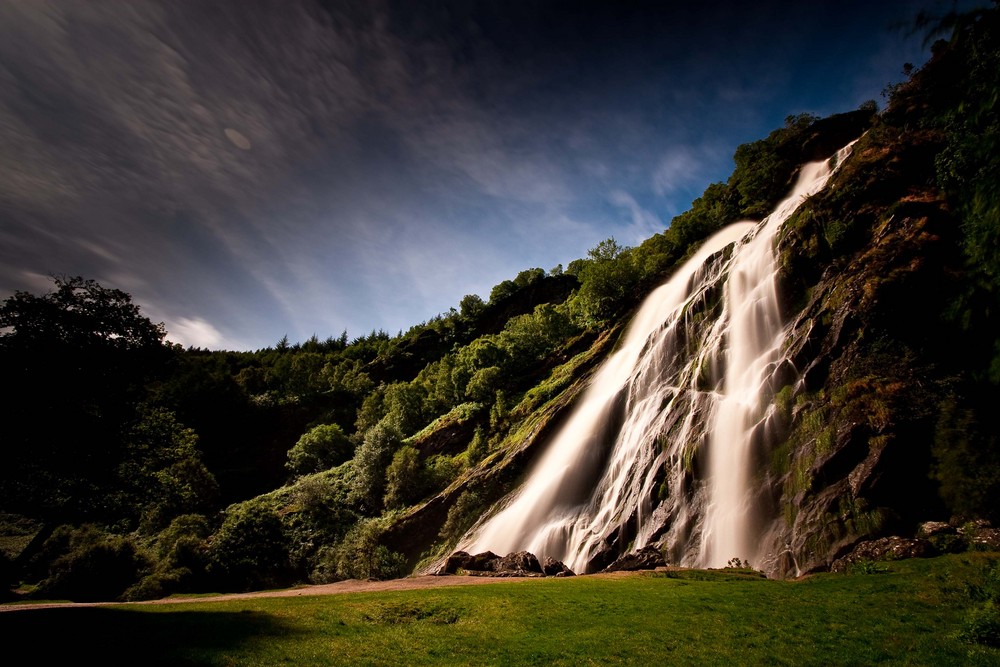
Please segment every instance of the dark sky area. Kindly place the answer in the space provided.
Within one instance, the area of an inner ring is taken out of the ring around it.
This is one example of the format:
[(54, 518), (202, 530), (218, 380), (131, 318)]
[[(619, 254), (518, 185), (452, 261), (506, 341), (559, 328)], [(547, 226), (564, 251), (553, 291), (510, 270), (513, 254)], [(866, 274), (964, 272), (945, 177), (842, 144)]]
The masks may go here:
[(736, 145), (764, 137), (790, 114), (852, 111), (901, 78), (903, 63), (925, 63), (930, 51), (908, 27), (920, 10), (948, 10), (952, 3), (884, 0), (829, 2), (562, 2), (389, 0), (157, 1), (8, 0), (0, 4), (0, 299), (19, 289), (42, 294), (52, 287), (50, 276), (80, 275), (129, 292), (151, 319), (165, 323), (173, 342), (215, 349), (259, 349), (280, 340), (401, 331), (456, 306), (466, 293), (488, 298), (491, 287), (524, 269), (568, 264), (608, 236), (630, 246), (666, 228), (712, 182), (728, 178)]

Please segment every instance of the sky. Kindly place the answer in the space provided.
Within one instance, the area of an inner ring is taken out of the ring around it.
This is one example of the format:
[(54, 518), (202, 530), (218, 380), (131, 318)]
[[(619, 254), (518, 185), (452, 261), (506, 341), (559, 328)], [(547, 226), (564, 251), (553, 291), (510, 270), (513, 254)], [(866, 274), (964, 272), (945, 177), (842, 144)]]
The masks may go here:
[(488, 299), (491, 287), (525, 269), (563, 267), (608, 237), (631, 246), (663, 230), (711, 183), (729, 178), (735, 146), (764, 137), (793, 113), (826, 115), (855, 109), (901, 79), (903, 63), (925, 63), (930, 49), (905, 26), (921, 10), (947, 10), (952, 4), (928, 1), (710, 2), (399, 0), (128, 0), (3, 0), (0, 4), (0, 300), (20, 289), (40, 295), (53, 289), (52, 276), (82, 276), (128, 292), (173, 343), (210, 349), (253, 350), (316, 337), (360, 337), (378, 329), (394, 335), (456, 306), (469, 293)]

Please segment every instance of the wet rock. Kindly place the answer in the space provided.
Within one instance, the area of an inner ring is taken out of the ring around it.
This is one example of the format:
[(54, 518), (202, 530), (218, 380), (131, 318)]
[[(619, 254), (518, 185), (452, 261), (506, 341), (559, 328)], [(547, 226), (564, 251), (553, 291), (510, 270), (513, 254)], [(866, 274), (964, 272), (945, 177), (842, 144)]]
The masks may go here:
[(655, 547), (651, 546), (647, 546), (633, 552), (626, 553), (613, 562), (602, 571), (606, 572), (648, 570), (654, 569), (658, 567), (666, 566), (666, 562), (661, 552)]
[(487, 551), (471, 556), (464, 569), (468, 570), (489, 572), (497, 570), (497, 563), (500, 561), (501, 557), (491, 551)]
[(890, 536), (858, 543), (850, 553), (835, 560), (832, 564), (830, 570), (836, 572), (845, 572), (850, 565), (864, 561), (878, 561), (897, 560), (908, 558), (929, 557), (937, 555), (937, 551), (930, 542), (924, 539), (905, 538), (897, 536)]
[(536, 556), (526, 551), (510, 553), (497, 561), (495, 568), (495, 572), (507, 574), (507, 576), (523, 576), (535, 574), (544, 574), (541, 566)]
[[(546, 575), (536, 556), (526, 551), (514, 552), (502, 557), (490, 551), (472, 555), (462, 551), (455, 551), (446, 561), (438, 574), (455, 574), (461, 571), (464, 575), (475, 576), (506, 577), (541, 577)], [(552, 561), (562, 567), (568, 573), (570, 571), (557, 561)]]
[(928, 521), (918, 525), (917, 537), (922, 538), (928, 538), (939, 535), (950, 534), (957, 534), (956, 528), (945, 522), (935, 521)]
[(546, 557), (542, 565), (542, 570), (546, 576), (560, 577), (571, 576), (575, 576), (575, 573), (571, 570), (562, 562), (554, 559), (550, 557)]
[(435, 574), (442, 575), (447, 575), (456, 574), (459, 569), (467, 569), (467, 565), (471, 559), (471, 555), (464, 551), (456, 551), (448, 557), (445, 563)]

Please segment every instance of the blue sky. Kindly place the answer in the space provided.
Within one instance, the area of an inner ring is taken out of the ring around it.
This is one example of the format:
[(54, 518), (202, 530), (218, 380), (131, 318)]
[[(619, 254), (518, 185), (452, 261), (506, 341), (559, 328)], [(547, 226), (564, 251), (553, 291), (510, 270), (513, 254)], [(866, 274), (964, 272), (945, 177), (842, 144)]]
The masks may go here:
[(922, 64), (928, 56), (922, 37), (902, 27), (922, 9), (947, 10), (952, 3), (882, 0), (878, 2), (668, 2), (288, 1), (133, 2), (55, 0), (0, 4), (0, 299), (16, 290), (45, 293), (53, 276), (81, 275), (130, 293), (152, 320), (164, 322), (173, 342), (214, 349), (259, 349), (287, 336), (292, 341), (384, 330), (392, 335), (456, 306), (466, 293), (488, 297), (491, 287), (527, 268), (566, 265), (609, 236), (631, 246), (666, 228), (709, 183), (728, 178), (736, 145), (765, 136), (790, 114), (852, 111), (901, 77), (903, 63)]

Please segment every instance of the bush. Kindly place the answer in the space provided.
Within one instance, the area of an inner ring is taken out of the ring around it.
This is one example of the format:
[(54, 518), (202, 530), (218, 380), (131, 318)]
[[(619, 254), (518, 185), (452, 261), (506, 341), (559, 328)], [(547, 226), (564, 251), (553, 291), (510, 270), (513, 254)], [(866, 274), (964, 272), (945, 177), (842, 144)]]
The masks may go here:
[(281, 520), (272, 509), (257, 500), (228, 507), (221, 528), (210, 538), (208, 573), (216, 583), (226, 589), (249, 590), (273, 587), (290, 583), (291, 573), (288, 551), (288, 542)]
[(977, 604), (969, 610), (959, 637), (963, 641), (991, 646), (1000, 647), (1000, 609), (998, 605), (1000, 601), (1000, 563), (993, 562), (985, 572), (981, 583), (975, 583), (967, 585), (966, 592), (971, 601)]
[(986, 645), (1000, 648), (1000, 611), (995, 602), (989, 601), (970, 610), (958, 638), (966, 642)]
[(461, 493), (447, 515), (446, 521), (438, 534), (447, 544), (455, 544), (472, 525), (483, 510), (483, 500), (476, 492), (467, 490)]
[(288, 452), (286, 466), (291, 472), (300, 475), (323, 471), (339, 465), (350, 459), (353, 454), (353, 445), (338, 424), (326, 424), (314, 427), (301, 436), (294, 446)]
[(39, 585), (39, 595), (51, 598), (63, 598), (75, 601), (107, 601), (121, 599), (126, 590), (138, 581), (142, 575), (149, 570), (151, 563), (130, 538), (109, 534), (92, 525), (77, 527), (63, 526), (57, 529), (43, 547), (43, 552), (56, 556), (49, 564), (48, 576)]
[(352, 483), (351, 499), (361, 505), (362, 510), (369, 515), (374, 515), (380, 512), (386, 488), (386, 471), (401, 443), (402, 437), (400, 432), (393, 424), (383, 421), (366, 431), (362, 444), (357, 448), (353, 461), (355, 476)]
[(323, 556), (313, 573), (313, 581), (328, 581), (348, 579), (381, 580), (400, 577), (406, 575), (406, 560), (402, 554), (392, 551), (380, 542), (385, 526), (381, 519), (370, 519), (359, 523), (349, 531), (342, 541), (334, 547), (323, 550)]
[(386, 493), (384, 502), (387, 509), (400, 509), (414, 503), (422, 497), (426, 487), (424, 471), (419, 456), (419, 452), (413, 447), (409, 445), (403, 445), (394, 455), (391, 463), (386, 471)]

